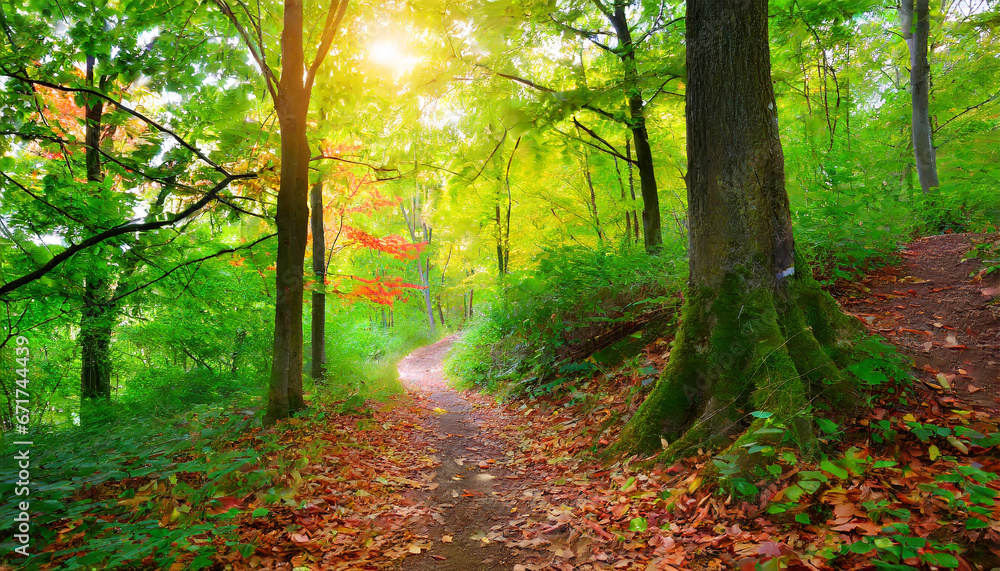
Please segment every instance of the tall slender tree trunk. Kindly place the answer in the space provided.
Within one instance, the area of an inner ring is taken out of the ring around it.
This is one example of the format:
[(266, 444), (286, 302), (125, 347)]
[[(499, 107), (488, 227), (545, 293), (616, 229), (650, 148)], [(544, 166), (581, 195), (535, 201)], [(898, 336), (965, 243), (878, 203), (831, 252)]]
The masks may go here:
[(81, 350), (81, 396), (83, 400), (102, 399), (110, 399), (111, 393), (110, 382), (111, 364), (110, 351), (113, 311), (108, 304), (108, 288), (105, 280), (91, 273), (85, 280), (84, 288), (83, 309), (81, 315), (79, 342)]
[(654, 165), (646, 124), (644, 101), (638, 83), (638, 71), (633, 40), (626, 15), (626, 2), (622, 0), (615, 0), (613, 13), (606, 14), (615, 30), (619, 46), (619, 56), (622, 61), (630, 116), (628, 122), (634, 141), (640, 181), (640, 192), (643, 204), (642, 223), (644, 244), (647, 251), (654, 253), (662, 248), (662, 237), (660, 213)]
[(323, 181), (317, 181), (313, 186), (310, 193), (311, 211), (311, 227), (313, 238), (313, 271), (318, 285), (312, 294), (311, 353), (312, 368), (311, 375), (314, 379), (319, 379), (325, 376), (326, 371), (325, 336), (326, 299), (325, 292), (325, 236), (323, 204)]
[[(910, 51), (910, 76), (912, 111), (912, 138), (916, 167), (921, 187), (924, 193), (939, 185), (929, 108), (930, 72), (928, 57), (928, 42), (930, 25), (929, 10), (929, 0), (910, 0), (903, 0), (900, 9), (902, 31)], [(915, 28), (913, 24), (914, 16), (916, 20)]]
[[(431, 300), (429, 275), (431, 268), (429, 256), (425, 263), (422, 255), (417, 258), (418, 266), (418, 274), (423, 290), (423, 295), (425, 303), (425, 309), (431, 334), (435, 334), (436, 328), (433, 309)], [(401, 202), (400, 208), (413, 244), (418, 243), (417, 228), (421, 210), (420, 201), (420, 190), (418, 185), (414, 192), (409, 213)], [(424, 240), (428, 245), (432, 238), (432, 229), (428, 228), (426, 224), (420, 222)]]
[[(631, 212), (632, 222), (631, 226), (634, 233), (635, 244), (639, 242), (640, 233), (640, 229), (638, 221), (638, 215), (635, 208), (636, 197), (634, 183), (631, 146), (631, 139), (626, 138), (626, 153), (628, 173), (628, 183), (631, 199), (631, 206), (629, 209)], [(628, 216), (628, 210), (625, 215)]]
[[(111, 393), (110, 385), (111, 363), (110, 350), (114, 307), (109, 300), (110, 288), (105, 274), (108, 270), (93, 264), (85, 279), (83, 301), (80, 324), (79, 342), (81, 350), (81, 404), (94, 399), (110, 399)], [(85, 100), (85, 152), (87, 180), (91, 182), (100, 182), (104, 179), (99, 149), (100, 145), (103, 114), (103, 100), (88, 96)], [(96, 88), (94, 77), (95, 57), (87, 56), (85, 73), (87, 84), (92, 89)], [(81, 418), (85, 415), (81, 409)]]
[(590, 172), (587, 154), (585, 150), (584, 155), (584, 172), (585, 178), (589, 191), (589, 199), (588, 208), (591, 213), (598, 242), (603, 243), (604, 238), (599, 215), (598, 207), (596, 201), (596, 193)]
[(303, 343), (302, 319), (304, 260), (309, 220), (308, 197), (308, 145), (306, 135), (306, 124), (310, 95), (304, 86), (303, 25), (303, 8), (301, 0), (285, 0), (282, 37), (282, 70), (275, 103), (281, 134), (281, 168), (276, 217), (277, 237), (275, 325), (268, 408), (264, 418), (265, 425), (305, 408), (302, 385)]
[[(474, 315), (474, 287), (470, 286), (468, 297), (467, 316), (470, 320)], [(467, 270), (467, 276), (471, 276), (474, 272)]]
[(748, 413), (757, 410), (773, 412), (773, 421), (804, 441), (811, 437), (811, 423), (796, 414), (809, 403), (824, 402), (848, 407), (852, 389), (834, 362), (847, 358), (857, 328), (810, 276), (809, 268), (796, 262), (769, 59), (766, 0), (688, 0), (686, 16), (688, 188), (690, 273), (681, 324), (665, 372), (641, 407), (628, 423), (616, 448), (620, 451), (655, 451), (668, 442), (668, 454), (727, 442), (727, 437), (745, 431), (752, 420)]

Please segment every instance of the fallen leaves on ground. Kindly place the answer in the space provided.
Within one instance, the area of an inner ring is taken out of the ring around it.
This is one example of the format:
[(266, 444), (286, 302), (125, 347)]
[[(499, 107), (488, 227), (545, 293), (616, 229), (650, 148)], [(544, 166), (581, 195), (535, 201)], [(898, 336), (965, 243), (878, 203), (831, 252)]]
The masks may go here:
[(760, 486), (752, 502), (711, 482), (712, 457), (705, 454), (669, 465), (647, 466), (637, 460), (605, 466), (597, 453), (614, 440), (635, 404), (620, 397), (638, 390), (637, 377), (617, 379), (609, 386), (587, 387), (588, 397), (570, 387), (559, 395), (518, 404), (493, 417), (489, 428), (507, 440), (510, 450), (507, 463), (517, 474), (519, 486), (507, 492), (519, 515), (489, 537), (517, 548), (547, 551), (552, 557), (535, 569), (757, 569), (870, 569), (872, 559), (889, 560), (896, 549), (899, 564), (967, 568), (1000, 560), (1000, 510), (994, 500), (1000, 487), (993, 477), (1000, 469), (996, 445), (986, 436), (998, 430), (995, 417), (989, 413), (963, 410), (954, 398), (914, 394), (905, 402), (882, 403), (867, 417), (845, 422), (826, 448), (828, 460), (804, 462), (791, 450), (776, 450), (770, 463), (773, 476), (745, 484)]

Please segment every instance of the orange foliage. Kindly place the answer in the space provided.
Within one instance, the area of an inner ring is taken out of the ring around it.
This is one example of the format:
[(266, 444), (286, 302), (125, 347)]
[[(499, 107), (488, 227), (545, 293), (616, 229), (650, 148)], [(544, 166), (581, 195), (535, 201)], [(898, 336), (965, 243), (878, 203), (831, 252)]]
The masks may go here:
[(398, 276), (381, 277), (377, 276), (371, 280), (353, 276), (347, 276), (357, 282), (350, 292), (342, 293), (341, 297), (354, 301), (362, 298), (383, 305), (392, 306), (398, 300), (406, 301), (405, 292), (409, 289), (424, 289), (422, 286), (405, 282)]
[(400, 235), (390, 235), (379, 238), (352, 226), (344, 225), (344, 233), (346, 237), (359, 247), (373, 249), (387, 254), (399, 260), (412, 260), (417, 258), (427, 244), (423, 243), (409, 243)]

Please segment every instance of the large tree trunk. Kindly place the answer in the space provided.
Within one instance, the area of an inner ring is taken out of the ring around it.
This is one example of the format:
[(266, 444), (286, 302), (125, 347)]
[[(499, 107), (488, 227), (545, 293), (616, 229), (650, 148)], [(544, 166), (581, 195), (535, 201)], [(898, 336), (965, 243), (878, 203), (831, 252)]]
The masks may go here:
[(326, 299), (324, 286), (325, 282), (325, 233), (323, 217), (323, 185), (321, 180), (313, 185), (311, 192), (311, 227), (313, 238), (313, 271), (318, 283), (317, 288), (312, 295), (312, 321), (311, 326), (312, 366), (312, 379), (318, 379), (324, 377), (326, 372), (325, 365), (326, 358), (325, 351), (325, 303)]
[(277, 237), (275, 327), (268, 407), (263, 423), (270, 424), (305, 407), (302, 388), (303, 336), (302, 319), (304, 260), (309, 219), (308, 198), (308, 145), (306, 135), (309, 94), (304, 85), (303, 26), (303, 8), (301, 0), (285, 0), (282, 39), (282, 71), (275, 105), (280, 127), (281, 143), (281, 168), (276, 217)]
[(662, 249), (662, 236), (658, 196), (653, 159), (645, 119), (645, 109), (642, 94), (638, 84), (638, 71), (635, 54), (635, 47), (626, 15), (626, 4), (624, 0), (615, 0), (613, 13), (606, 14), (615, 30), (619, 45), (619, 53), (623, 66), (625, 84), (629, 107), (630, 117), (628, 123), (635, 143), (636, 159), (640, 181), (640, 191), (643, 204), (642, 223), (644, 244), (647, 251), (652, 253)]
[(794, 246), (770, 69), (766, 0), (689, 0), (687, 4), (687, 124), (690, 275), (680, 327), (664, 374), (625, 429), (617, 450), (651, 452), (670, 442), (670, 452), (682, 452), (694, 447), (725, 443), (728, 436), (746, 430), (752, 410), (769, 411), (803, 440), (812, 438), (809, 422), (796, 415), (818, 400), (848, 406), (852, 392), (836, 364), (845, 360), (857, 327), (819, 287), (804, 265), (796, 272)]
[[(914, 11), (914, 0), (903, 0), (900, 9), (902, 31), (906, 40), (910, 54), (912, 119), (912, 138), (916, 167), (921, 187), (924, 193), (939, 185), (929, 109), (930, 71), (927, 52), (930, 25), (928, 0), (917, 0)], [(916, 16), (916, 25), (914, 30), (913, 23), (914, 16)]]

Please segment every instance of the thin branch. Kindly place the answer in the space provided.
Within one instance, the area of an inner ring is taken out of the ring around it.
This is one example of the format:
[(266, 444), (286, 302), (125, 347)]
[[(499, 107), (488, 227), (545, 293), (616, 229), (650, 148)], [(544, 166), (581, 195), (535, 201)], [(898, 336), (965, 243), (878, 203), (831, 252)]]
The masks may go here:
[(11, 183), (36, 200), (37, 200), (68, 218), (82, 225), (88, 229), (93, 230), (94, 227), (79, 219), (71, 215), (62, 209), (45, 200), (44, 198), (37, 195), (19, 182), (12, 178), (5, 172), (0, 171), (0, 176), (2, 176)]
[(483, 172), (490, 161), (506, 140), (507, 130), (505, 129), (503, 136), (494, 148), (483, 164), (479, 171), (468, 181), (470, 184), (476, 180)]
[(637, 164), (634, 160), (601, 146), (561, 130), (557, 128), (553, 128), (554, 131), (565, 137), (579, 142), (592, 147), (603, 153), (619, 158), (631, 164)]
[(184, 354), (192, 358), (196, 363), (200, 364), (208, 369), (210, 373), (215, 373), (211, 366), (191, 353), (182, 343), (179, 347)]
[(985, 100), (975, 105), (969, 106), (962, 111), (947, 120), (939, 125), (934, 130), (935, 134), (937, 132), (951, 122), (957, 119), (963, 115), (969, 112), (979, 108), (995, 100), (1000, 96), (1000, 92), (995, 93)]
[(223, 204), (235, 211), (245, 215), (262, 219), (267, 220), (272, 220), (272, 217), (267, 216), (255, 213), (242, 208), (238, 206), (229, 201), (227, 197), (219, 196), (218, 201)]
[(327, 17), (324, 27), (323, 34), (320, 45), (315, 58), (309, 68), (306, 76), (305, 89), (307, 93), (311, 91), (315, 75), (330, 49), (330, 47), (348, 6), (350, 0), (331, 0), (330, 7), (327, 13)]
[[(277, 102), (277, 94), (275, 85), (279, 82), (273, 71), (264, 59), (264, 50), (263, 43), (255, 44), (252, 38), (238, 19), (225, 0), (213, 0), (227, 18), (233, 23), (247, 48), (251, 54), (264, 76), (267, 89), (273, 101)], [(262, 32), (259, 25), (254, 26), (258, 32), (258, 38)]]
[(260, 243), (277, 235), (278, 234), (274, 233), (259, 239), (252, 243), (238, 247), (225, 249), (210, 255), (200, 258), (188, 261), (164, 272), (164, 274), (153, 280), (114, 297), (107, 303), (114, 303), (129, 295), (146, 288), (164, 279), (177, 270), (190, 265), (203, 262), (210, 259), (241, 250), (250, 249)]
[(158, 131), (170, 135), (183, 147), (189, 150), (203, 161), (219, 172), (228, 175), (226, 171), (193, 145), (186, 141), (173, 131), (139, 112), (126, 106), (120, 102), (96, 90), (85, 88), (74, 88), (61, 85), (42, 80), (38, 80), (27, 77), (0, 71), (0, 75), (21, 81), (32, 85), (39, 85), (64, 92), (88, 94), (100, 98), (128, 114), (153, 127)]
[(649, 97), (647, 105), (651, 103), (660, 93), (664, 94), (671, 95), (682, 98), (682, 99), (686, 97), (682, 94), (670, 91), (665, 91), (664, 88), (669, 82), (675, 79), (681, 79), (677, 76), (671, 76), (666, 79), (654, 93)]
[[(474, 65), (498, 76), (549, 94), (558, 95), (557, 91), (553, 89), (533, 82), (533, 81), (506, 73), (496, 71), (482, 64), (474, 64)], [(590, 104), (585, 104), (580, 108), (588, 110), (603, 116), (608, 119), (617, 122), (623, 122), (623, 120), (616, 117), (611, 113)]]
[(554, 24), (587, 40), (599, 48), (609, 53), (616, 53), (614, 49), (595, 39), (599, 35), (606, 35), (611, 36), (612, 34), (602, 31), (597, 31), (597, 32), (576, 28), (566, 23), (556, 20), (550, 13), (549, 18)]
[(28, 259), (32, 259), (32, 255), (21, 244), (7, 227), (2, 218), (0, 218), (0, 233), (4, 234), (18, 249), (28, 257)]
[(0, 286), (0, 298), (12, 291), (45, 275), (66, 261), (77, 253), (111, 238), (129, 233), (149, 231), (172, 225), (189, 217), (196, 213), (217, 197), (217, 194), (235, 180), (251, 179), (257, 175), (251, 174), (236, 175), (229, 174), (199, 200), (184, 210), (167, 220), (138, 223), (126, 223), (97, 234), (77, 244), (72, 244), (67, 248), (54, 256), (45, 264), (39, 268), (12, 281)]
[(373, 164), (361, 161), (348, 159), (343, 157), (320, 155), (309, 158), (309, 162), (324, 160), (332, 160), (355, 165), (364, 166), (376, 172), (399, 172), (399, 168), (394, 168), (380, 167)]
[(574, 125), (587, 133), (592, 137), (607, 147), (607, 150), (602, 149), (603, 152), (627, 160), (615, 146), (603, 138), (599, 136), (596, 132), (580, 123), (574, 115), (573, 119)]
[(498, 76), (521, 84), (532, 88), (536, 90), (552, 94), (558, 93), (555, 90), (535, 83), (530, 80), (516, 76), (496, 71), (482, 64), (475, 64), (475, 66), (486, 70)]

